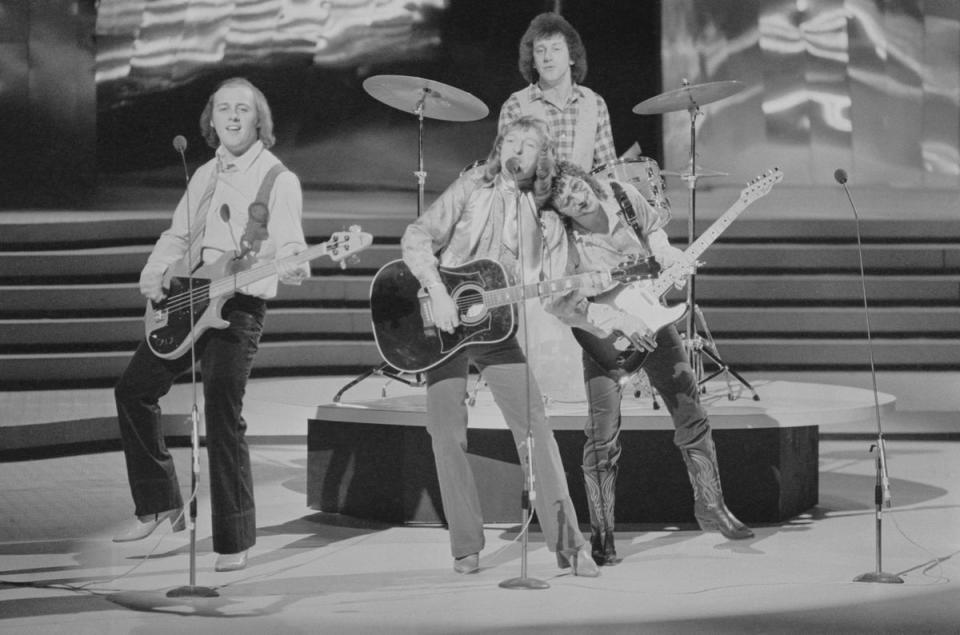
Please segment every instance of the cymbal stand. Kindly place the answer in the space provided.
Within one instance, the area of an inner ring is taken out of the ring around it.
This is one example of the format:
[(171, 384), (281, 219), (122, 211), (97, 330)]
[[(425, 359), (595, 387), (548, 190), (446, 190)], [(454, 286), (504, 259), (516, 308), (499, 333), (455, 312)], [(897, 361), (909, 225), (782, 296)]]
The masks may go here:
[[(343, 394), (348, 390), (373, 375), (383, 376), (400, 382), (413, 387), (421, 387), (426, 384), (421, 373), (415, 374), (411, 380), (403, 377), (403, 371), (396, 370), (386, 363), (380, 365), (362, 373), (342, 387), (333, 398), (333, 403), (340, 403)], [(414, 113), (418, 119), (418, 168), (414, 175), (418, 178), (417, 218), (421, 216), (424, 206), (424, 192), (427, 173), (424, 169), (423, 152), (423, 126), (425, 102), (432, 89), (425, 87), (421, 89), (422, 94), (416, 105)], [(386, 398), (386, 384), (380, 393)]]
[(427, 86), (422, 89), (422, 94), (416, 105), (415, 112), (418, 118), (418, 170), (414, 173), (418, 181), (417, 217), (419, 218), (422, 213), (424, 206), (424, 192), (427, 173), (424, 169), (423, 154), (423, 126), (425, 102), (428, 95), (431, 91)]
[[(369, 377), (375, 375), (385, 377), (393, 381), (397, 381), (411, 387), (423, 387), (425, 383), (421, 373), (414, 374), (412, 379), (405, 378), (403, 371), (396, 370), (387, 363), (383, 363), (360, 374), (341, 388), (336, 394), (333, 399), (333, 403), (340, 403), (343, 394), (348, 390)], [(386, 383), (381, 391), (382, 398), (386, 398)]]
[[(687, 282), (686, 297), (687, 310), (684, 343), (698, 384), (704, 392), (706, 382), (722, 374), (727, 379), (729, 400), (735, 398), (730, 386), (729, 376), (732, 376), (752, 393), (753, 400), (758, 401), (759, 396), (750, 384), (723, 361), (718, 352), (712, 336), (707, 328), (703, 315), (696, 303), (696, 274), (694, 269)], [(688, 230), (688, 247), (695, 242), (696, 208), (696, 182), (698, 178), (696, 160), (696, 119), (701, 113), (699, 106), (692, 99), (687, 110), (690, 117), (690, 156), (689, 173), (682, 176), (683, 180), (687, 183), (689, 199)], [(704, 355), (718, 366), (718, 370), (708, 376), (704, 376)], [(698, 323), (704, 330), (706, 338), (702, 337), (697, 330)], [(684, 87), (689, 84), (688, 80), (683, 80)]]

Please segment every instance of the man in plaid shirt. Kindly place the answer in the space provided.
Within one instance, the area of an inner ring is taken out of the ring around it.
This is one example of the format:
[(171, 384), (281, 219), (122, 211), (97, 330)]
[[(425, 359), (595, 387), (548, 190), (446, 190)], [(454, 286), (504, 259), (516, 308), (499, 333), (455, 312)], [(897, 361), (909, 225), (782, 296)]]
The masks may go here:
[(587, 73), (586, 51), (577, 31), (560, 14), (549, 12), (535, 16), (521, 40), (519, 50), (519, 70), (530, 85), (512, 94), (502, 106), (499, 119), (499, 128), (523, 115), (530, 115), (544, 120), (548, 123), (557, 144), (558, 159), (573, 162), (587, 172), (616, 160), (609, 114), (606, 103), (601, 96), (581, 84)]

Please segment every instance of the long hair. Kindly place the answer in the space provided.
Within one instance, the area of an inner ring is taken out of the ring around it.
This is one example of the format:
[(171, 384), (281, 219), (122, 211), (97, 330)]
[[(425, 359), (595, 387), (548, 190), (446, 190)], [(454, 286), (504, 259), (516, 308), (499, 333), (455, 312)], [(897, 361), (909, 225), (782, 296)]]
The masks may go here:
[(599, 200), (606, 200), (608, 195), (605, 189), (595, 177), (588, 173), (579, 166), (569, 161), (560, 161), (556, 166), (554, 178), (552, 180), (550, 194), (550, 202), (553, 208), (559, 211), (556, 205), (555, 199), (559, 196), (561, 189), (564, 177), (580, 178), (590, 187)]
[(205, 107), (200, 117), (200, 127), (202, 135), (210, 147), (215, 149), (219, 147), (220, 141), (215, 129), (211, 122), (214, 105), (214, 97), (219, 90), (227, 86), (237, 85), (249, 88), (254, 96), (254, 104), (257, 115), (258, 138), (267, 149), (275, 145), (275, 137), (273, 131), (273, 123), (271, 110), (264, 94), (248, 80), (242, 77), (234, 77), (221, 82), (211, 94)]
[(532, 189), (538, 210), (542, 207), (550, 197), (553, 178), (556, 167), (556, 144), (545, 121), (531, 116), (522, 116), (505, 125), (497, 137), (484, 165), (483, 179), (488, 182), (492, 181), (501, 171), (501, 152), (503, 141), (507, 134), (516, 130), (527, 131), (532, 130), (537, 133), (540, 149), (537, 157), (533, 184)]
[(560, 34), (564, 37), (568, 48), (570, 59), (573, 64), (571, 70), (571, 76), (574, 83), (581, 83), (587, 75), (587, 63), (586, 50), (576, 29), (562, 16), (553, 12), (537, 14), (520, 40), (518, 66), (521, 74), (528, 83), (536, 83), (539, 79), (539, 74), (535, 68), (533, 51), (534, 43), (537, 39)]

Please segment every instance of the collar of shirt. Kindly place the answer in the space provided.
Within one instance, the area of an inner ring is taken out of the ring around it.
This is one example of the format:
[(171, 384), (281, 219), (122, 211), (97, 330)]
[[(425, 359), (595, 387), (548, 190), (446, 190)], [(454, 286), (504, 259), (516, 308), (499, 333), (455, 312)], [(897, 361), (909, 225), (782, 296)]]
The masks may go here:
[[(539, 84), (537, 83), (531, 85), (531, 95), (532, 99), (546, 101), (544, 97), (543, 91)], [(569, 103), (572, 103), (577, 101), (583, 96), (578, 83), (572, 83), (571, 96)]]
[(221, 173), (244, 172), (249, 169), (259, 156), (265, 149), (263, 143), (258, 139), (244, 154), (239, 157), (234, 157), (230, 155), (222, 145), (217, 149), (216, 154), (219, 167)]

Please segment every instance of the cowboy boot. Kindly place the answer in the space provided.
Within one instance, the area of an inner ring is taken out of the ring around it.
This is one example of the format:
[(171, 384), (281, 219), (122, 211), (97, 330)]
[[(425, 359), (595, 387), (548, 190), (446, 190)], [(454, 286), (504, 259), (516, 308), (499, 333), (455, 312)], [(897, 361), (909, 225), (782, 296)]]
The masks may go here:
[(584, 479), (588, 502), (591, 530), (591, 545), (593, 558), (598, 565), (615, 565), (621, 561), (616, 552), (614, 541), (614, 528), (615, 486), (618, 467), (615, 465), (609, 469), (605, 470), (584, 467)]
[(727, 538), (733, 540), (746, 539), (754, 536), (753, 532), (740, 521), (727, 509), (723, 497), (719, 474), (715, 446), (709, 433), (696, 444), (687, 448), (681, 448), (681, 453), (685, 462), (694, 494), (695, 505), (694, 512), (698, 524), (703, 531), (718, 531)]

